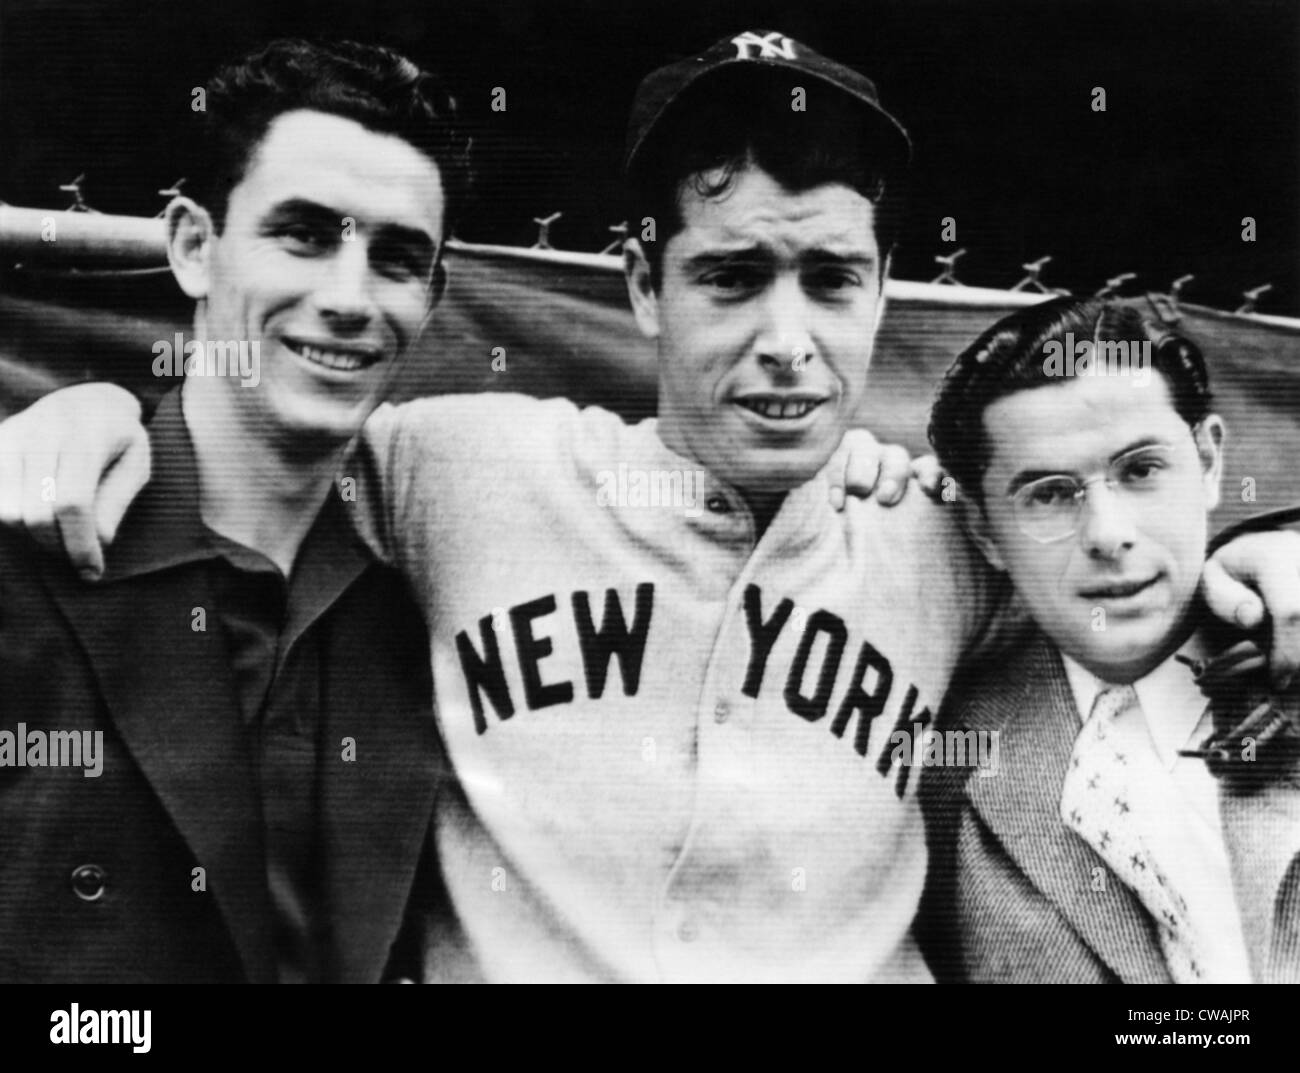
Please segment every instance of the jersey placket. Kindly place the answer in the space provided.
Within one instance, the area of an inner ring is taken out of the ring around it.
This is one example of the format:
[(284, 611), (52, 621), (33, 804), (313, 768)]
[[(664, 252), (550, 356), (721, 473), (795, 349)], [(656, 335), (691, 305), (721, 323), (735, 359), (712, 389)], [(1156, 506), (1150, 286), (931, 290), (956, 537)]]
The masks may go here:
[[(729, 818), (728, 788), (748, 778), (757, 701), (741, 692), (750, 652), (742, 595), (766, 556), (757, 551), (753, 515), (735, 493), (713, 490), (706, 499), (706, 507), (728, 541), (745, 540), (746, 552), (742, 568), (731, 584), (694, 711), (696, 742), (695, 797), (690, 828), (657, 900), (654, 924), (655, 958), (664, 980), (679, 981), (707, 978), (725, 952), (719, 948), (720, 937), (714, 922), (734, 912), (735, 893), (745, 880), (742, 842), (727, 847), (714, 841), (715, 832), (733, 827), (736, 817)], [(698, 523), (709, 525), (708, 513)]]

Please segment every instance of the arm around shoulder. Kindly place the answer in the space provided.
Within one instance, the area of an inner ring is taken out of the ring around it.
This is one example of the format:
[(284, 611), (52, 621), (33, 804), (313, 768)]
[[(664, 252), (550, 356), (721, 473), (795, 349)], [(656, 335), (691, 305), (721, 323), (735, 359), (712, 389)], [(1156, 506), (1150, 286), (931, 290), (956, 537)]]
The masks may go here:
[(128, 391), (109, 383), (90, 383), (57, 390), (0, 424), (0, 525), (23, 530), (51, 553), (66, 556), (84, 576), (95, 577), (104, 571), (102, 546), (111, 543), (127, 508), (149, 479), (151, 462), (147, 432), (141, 422), (141, 405)]

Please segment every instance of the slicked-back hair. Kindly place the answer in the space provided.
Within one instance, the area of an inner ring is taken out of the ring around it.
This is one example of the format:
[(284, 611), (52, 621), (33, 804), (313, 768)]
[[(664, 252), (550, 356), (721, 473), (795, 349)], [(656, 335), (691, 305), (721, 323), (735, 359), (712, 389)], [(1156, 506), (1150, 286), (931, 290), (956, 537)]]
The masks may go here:
[(940, 462), (967, 495), (983, 506), (982, 479), (990, 461), (990, 447), (983, 414), (996, 400), (1022, 390), (1044, 388), (1069, 382), (1074, 378), (1051, 371), (1047, 361), (1048, 343), (1064, 343), (1070, 332), (1077, 341), (1150, 343), (1150, 368), (1165, 378), (1177, 414), (1193, 429), (1209, 415), (1212, 399), (1204, 358), (1196, 344), (1120, 301), (1066, 297), (1051, 300), (1019, 310), (996, 323), (958, 356), (943, 380), (931, 412), (928, 436)]
[(197, 176), (186, 190), (212, 214), (218, 233), (223, 229), (230, 192), (243, 179), (252, 158), (273, 120), (283, 113), (305, 108), (350, 119), (373, 132), (401, 137), (437, 165), (444, 194), (443, 238), (449, 237), (468, 196), (470, 181), (469, 140), (458, 125), (455, 101), (437, 78), (397, 52), (383, 47), (347, 41), (320, 43), (280, 38), (218, 71), (207, 84)]
[(791, 74), (777, 70), (761, 77), (748, 70), (720, 74), (679, 102), (665, 118), (628, 178), (629, 235), (639, 238), (645, 217), (654, 219), (655, 242), (642, 242), (656, 290), (662, 281), (662, 251), (670, 239), (682, 229), (681, 196), (690, 190), (707, 199), (726, 195), (743, 169), (755, 164), (791, 193), (800, 193), (826, 183), (844, 184), (873, 202), (876, 238), (882, 262), (896, 244), (902, 220), (906, 165), (882, 139), (878, 126), (863, 117), (859, 105), (828, 92), (809, 93), (805, 112), (792, 109)]

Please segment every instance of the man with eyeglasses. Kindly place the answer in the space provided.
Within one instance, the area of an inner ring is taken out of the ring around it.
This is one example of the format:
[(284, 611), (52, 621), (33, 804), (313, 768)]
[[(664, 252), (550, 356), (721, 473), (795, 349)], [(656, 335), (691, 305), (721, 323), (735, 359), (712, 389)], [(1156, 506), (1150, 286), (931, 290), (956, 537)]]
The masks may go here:
[[(1233, 982), (1295, 980), (1300, 969), (1300, 784), (1295, 763), (1252, 766), (1255, 745), (1242, 747), (1244, 778), (1216, 778), (1203, 745), (1220, 729), (1193, 672), (1215, 652), (1195, 594), (1206, 556), (1207, 515), (1218, 503), (1226, 428), (1212, 406), (1204, 359), (1194, 344), (1119, 303), (1064, 298), (1018, 312), (995, 325), (955, 361), (936, 400), (929, 433), (942, 464), (960, 485), (966, 527), (990, 564), (1008, 574), (1041, 632), (1008, 662), (950, 692), (950, 716), (958, 727), (1000, 734), (1001, 777), (969, 780), (959, 768), (928, 771), (922, 787), (934, 857), (922, 919), (936, 976), (973, 982)], [(1091, 342), (1068, 376), (1053, 357), (1070, 334)], [(1117, 343), (1140, 360), (1123, 365), (1100, 360)]]

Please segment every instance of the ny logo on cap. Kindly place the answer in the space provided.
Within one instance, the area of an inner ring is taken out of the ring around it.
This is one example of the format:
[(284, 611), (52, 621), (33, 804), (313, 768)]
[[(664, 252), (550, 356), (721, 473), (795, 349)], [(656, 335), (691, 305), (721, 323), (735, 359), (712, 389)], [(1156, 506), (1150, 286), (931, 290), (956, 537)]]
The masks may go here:
[(790, 60), (797, 59), (793, 40), (777, 32), (769, 33), (763, 36), (751, 31), (747, 31), (731, 40), (737, 49), (737, 58), (742, 59), (755, 58), (752, 49), (759, 48), (758, 58), (782, 58)]

